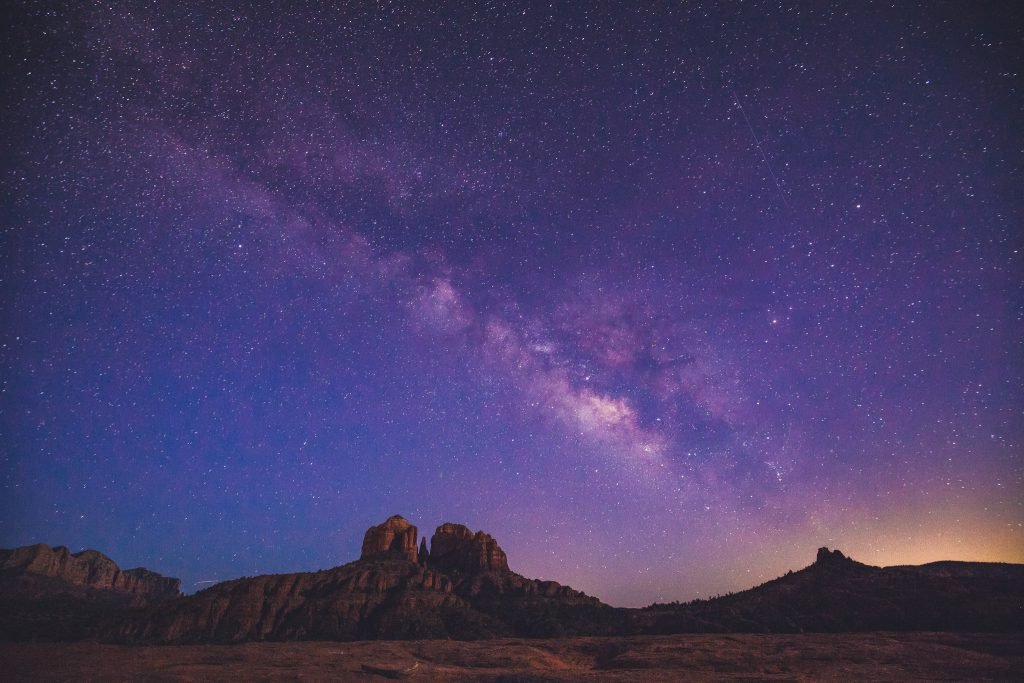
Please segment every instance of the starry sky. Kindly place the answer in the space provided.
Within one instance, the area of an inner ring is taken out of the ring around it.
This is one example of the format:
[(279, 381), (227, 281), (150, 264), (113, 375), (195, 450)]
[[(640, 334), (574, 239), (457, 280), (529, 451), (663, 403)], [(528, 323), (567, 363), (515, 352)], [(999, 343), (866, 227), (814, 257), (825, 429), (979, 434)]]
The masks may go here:
[(124, 567), (140, 565), (183, 579), (185, 590), (244, 575), (326, 568), (356, 559), (365, 528), (401, 513), (428, 535), (444, 520), (491, 532), (525, 576), (558, 580), (616, 605), (635, 606), (739, 590), (810, 563), (822, 544), (880, 566), (948, 559), (1024, 562), (1024, 350), (1022, 18), (1015, 3), (981, 2), (303, 2), (287, 3), (125, 2), (38, 3), (14, 1), (3, 44), (0, 381), (0, 547), (42, 542), (100, 549)]

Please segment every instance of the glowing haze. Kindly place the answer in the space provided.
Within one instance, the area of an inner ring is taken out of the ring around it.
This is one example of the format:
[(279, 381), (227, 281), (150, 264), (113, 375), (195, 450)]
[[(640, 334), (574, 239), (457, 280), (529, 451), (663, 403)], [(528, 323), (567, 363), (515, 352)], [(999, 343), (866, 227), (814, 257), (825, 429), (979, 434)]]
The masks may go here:
[(744, 588), (810, 562), (822, 544), (877, 565), (945, 559), (1024, 561), (1022, 199), (1020, 18), (974, 4), (902, 9), (854, 3), (633, 4), (335, 3), (279, 9), (209, 3), (16, 4), (5, 41), (2, 386), (1, 546), (43, 542), (101, 549), (125, 566), (142, 565), (195, 582), (333, 566), (357, 558), (363, 530), (398, 512), (428, 532), (446, 520), (494, 534), (520, 574), (562, 581), (619, 606), (678, 600)]

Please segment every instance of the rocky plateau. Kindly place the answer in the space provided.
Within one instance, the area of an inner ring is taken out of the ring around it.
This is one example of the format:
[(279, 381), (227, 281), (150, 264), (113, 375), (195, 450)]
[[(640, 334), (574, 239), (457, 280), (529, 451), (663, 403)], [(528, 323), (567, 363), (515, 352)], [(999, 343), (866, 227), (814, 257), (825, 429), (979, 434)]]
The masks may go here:
[(327, 641), (443, 639), (472, 640), (515, 637), (638, 636), (690, 633), (827, 633), (874, 631), (1024, 632), (1024, 564), (941, 562), (915, 567), (875, 567), (856, 562), (836, 550), (820, 549), (814, 564), (748, 590), (707, 600), (655, 605), (641, 609), (614, 608), (560, 583), (526, 578), (510, 569), (506, 554), (491, 535), (449, 522), (438, 526), (428, 542), (408, 520), (396, 515), (366, 531), (359, 560), (321, 571), (246, 577), (219, 583), (188, 597), (178, 594), (179, 582), (144, 569), (123, 570), (96, 550), (72, 554), (65, 548), (39, 545), (0, 551), (0, 638), (8, 640), (73, 640), (85, 638), (132, 644), (170, 644), (316, 640)]

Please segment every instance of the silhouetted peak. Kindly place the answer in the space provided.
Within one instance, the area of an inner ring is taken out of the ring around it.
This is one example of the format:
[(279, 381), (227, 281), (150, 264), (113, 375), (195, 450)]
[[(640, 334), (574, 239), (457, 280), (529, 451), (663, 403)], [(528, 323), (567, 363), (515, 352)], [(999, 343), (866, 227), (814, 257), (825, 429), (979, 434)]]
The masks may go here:
[(816, 564), (825, 564), (846, 563), (851, 561), (840, 550), (830, 550), (826, 547), (822, 547), (817, 550)]

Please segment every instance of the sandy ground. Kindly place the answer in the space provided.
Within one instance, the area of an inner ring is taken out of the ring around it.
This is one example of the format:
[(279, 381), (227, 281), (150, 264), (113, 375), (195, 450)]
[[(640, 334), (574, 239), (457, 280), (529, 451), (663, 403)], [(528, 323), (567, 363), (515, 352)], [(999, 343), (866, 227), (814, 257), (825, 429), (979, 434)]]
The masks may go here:
[(370, 642), (305, 642), (222, 645), (131, 647), (88, 643), (54, 644), (0, 643), (0, 679), (11, 681), (114, 681), (325, 680), (386, 681), (386, 677), (362, 671), (362, 664), (393, 669), (419, 662), (416, 674), (409, 680), (522, 682), (557, 681), (646, 681), (971, 680), (1024, 680), (1024, 635), (932, 634), (877, 634), (837, 635), (680, 635), (674, 636), (537, 640)]

